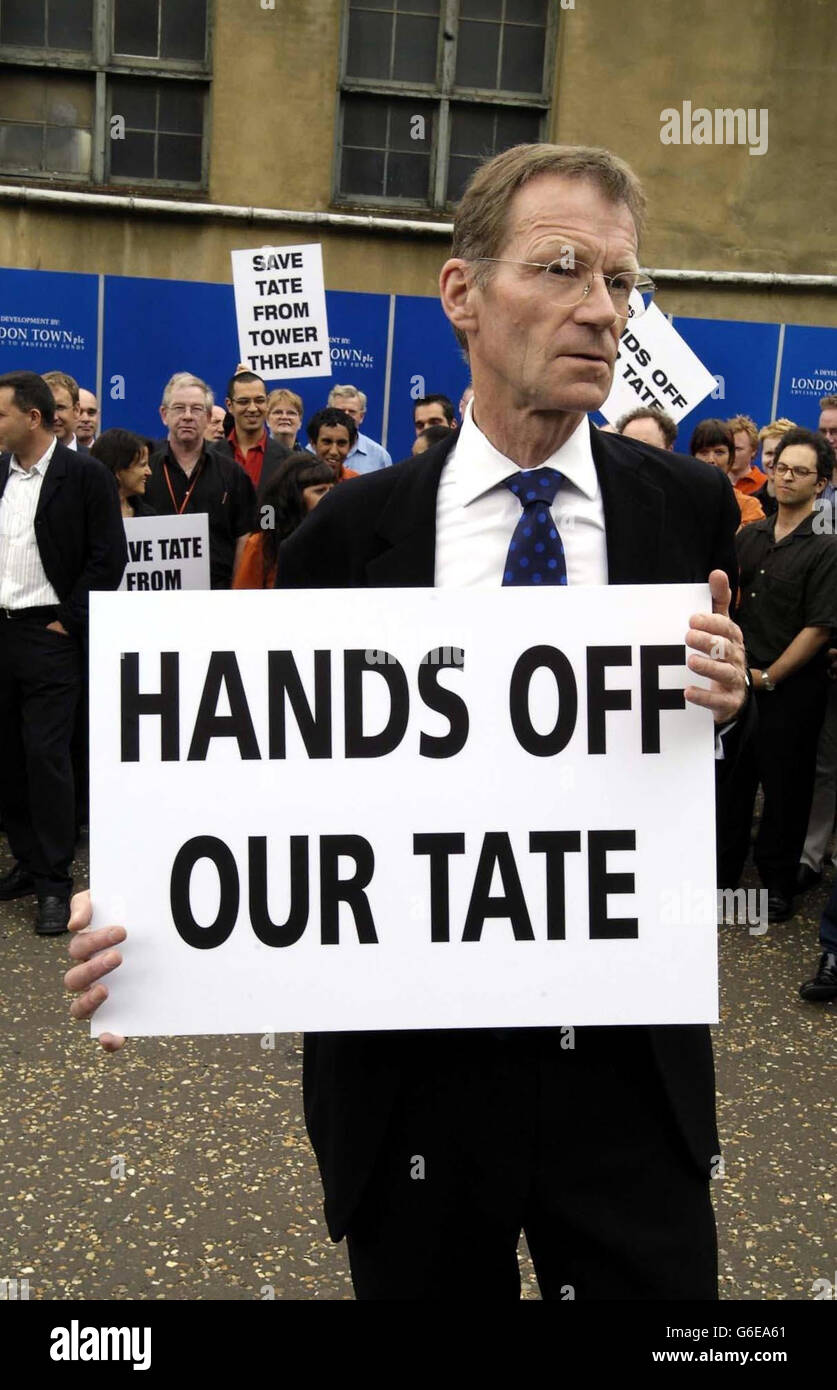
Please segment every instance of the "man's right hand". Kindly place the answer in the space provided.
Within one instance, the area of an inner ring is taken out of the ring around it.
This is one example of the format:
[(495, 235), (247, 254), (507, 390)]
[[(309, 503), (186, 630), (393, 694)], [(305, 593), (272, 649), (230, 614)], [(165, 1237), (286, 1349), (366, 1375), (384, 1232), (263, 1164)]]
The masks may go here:
[[(89, 1019), (109, 995), (105, 985), (98, 982), (122, 963), (122, 954), (113, 948), (127, 938), (126, 929), (121, 926), (108, 926), (86, 932), (92, 918), (92, 908), (89, 890), (74, 895), (71, 905), (71, 914), (68, 925), (71, 933), (76, 933), (69, 946), (69, 955), (75, 961), (83, 963), (74, 965), (65, 975), (64, 982), (67, 989), (77, 995), (70, 1007), (71, 1016), (76, 1019)], [(119, 1035), (104, 1033), (97, 1038), (104, 1050), (111, 1052), (120, 1048), (126, 1040)]]

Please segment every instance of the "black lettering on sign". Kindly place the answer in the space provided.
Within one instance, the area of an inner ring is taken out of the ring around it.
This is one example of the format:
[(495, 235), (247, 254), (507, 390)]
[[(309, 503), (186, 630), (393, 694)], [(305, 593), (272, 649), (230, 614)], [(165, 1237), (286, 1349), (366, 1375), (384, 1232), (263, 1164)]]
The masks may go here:
[(632, 830), (592, 831), (588, 832), (588, 865), (589, 933), (590, 939), (626, 939), (638, 937), (638, 918), (609, 918), (607, 904), (608, 894), (635, 894), (635, 875), (631, 873), (608, 873), (607, 868), (607, 855), (609, 851), (636, 850), (636, 832)]
[(253, 930), (260, 941), (270, 947), (283, 947), (295, 944), (306, 930), (309, 914), (309, 861), (308, 840), (307, 836), (290, 836), (290, 904), (287, 920), (280, 924), (273, 922), (269, 914), (267, 898), (267, 837), (249, 837), (248, 842), (249, 895), (250, 920)]
[(139, 693), (139, 653), (126, 651), (122, 656), (120, 667), (120, 688), (121, 762), (138, 762), (140, 741), (139, 726), (140, 716), (156, 715), (160, 717), (160, 761), (179, 761), (179, 652), (161, 652), (160, 657), (160, 690), (153, 693)]
[(547, 940), (564, 940), (566, 919), (565, 896), (565, 854), (581, 852), (581, 836), (579, 831), (530, 832), (529, 847), (531, 853), (544, 853), (546, 857), (546, 888)]
[(469, 730), (469, 714), (466, 704), (460, 696), (438, 682), (438, 670), (443, 669), (464, 669), (464, 651), (459, 648), (436, 648), (426, 654), (419, 667), (418, 682), (419, 695), (427, 707), (443, 715), (449, 722), (449, 732), (442, 736), (433, 736), (421, 732), (418, 750), (421, 756), (432, 758), (449, 758), (461, 751), (467, 741)]
[(330, 758), (332, 754), (331, 655), (330, 650), (316, 650), (314, 654), (314, 708), (312, 712), (292, 651), (268, 651), (269, 759), (282, 759), (286, 758), (286, 727), (285, 712), (286, 698), (290, 705), (308, 756), (312, 759)]
[[(232, 738), (237, 739), (241, 760), (259, 760), (260, 753), (235, 652), (212, 652), (210, 659), (187, 761), (202, 761), (206, 759), (210, 741), (214, 738)], [(231, 712), (228, 716), (216, 713), (222, 685), (226, 690)]]
[[(519, 656), (512, 673), (509, 696), (511, 721), (515, 736), (523, 749), (534, 756), (543, 757), (553, 756), (565, 748), (573, 735), (577, 718), (578, 702), (577, 686), (572, 666), (564, 653), (554, 647), (543, 645), (530, 648)], [(558, 715), (553, 730), (546, 734), (539, 734), (532, 725), (529, 706), (530, 684), (535, 671), (543, 667), (551, 671), (555, 678), (559, 697)]]
[(660, 754), (660, 710), (685, 710), (686, 704), (683, 688), (662, 690), (659, 686), (659, 667), (664, 666), (683, 666), (686, 658), (685, 645), (652, 645), (641, 647), (640, 652), (642, 753)]
[[(325, 945), (339, 945), (339, 906), (341, 901), (347, 903), (353, 913), (359, 941), (363, 944), (378, 944), (373, 917), (365, 890), (374, 875), (374, 852), (368, 841), (357, 835), (342, 835), (328, 835), (320, 837), (320, 886), (321, 942)], [(350, 879), (339, 879), (339, 859), (341, 855), (354, 859), (355, 872)]]
[[(409, 717), (409, 689), (406, 675), (400, 663), (389, 653), (375, 653), (376, 660), (371, 662), (363, 648), (344, 651), (344, 686), (345, 752), (346, 758), (362, 758), (381, 757), (393, 751), (401, 742), (407, 729)], [(363, 677), (368, 673), (381, 677), (389, 688), (390, 710), (385, 726), (376, 734), (366, 735), (363, 730)], [(377, 664), (382, 657), (384, 664)]]
[[(504, 832), (490, 832), (485, 835), (478, 864), (462, 937), (463, 941), (480, 941), (483, 924), (487, 918), (504, 918), (510, 920), (515, 940), (535, 940), (534, 934), (521, 883), (508, 834)], [(490, 892), (495, 866), (499, 871), (504, 891), (501, 896), (491, 896)]]
[[(212, 948), (223, 944), (231, 933), (237, 920), (240, 896), (238, 872), (233, 853), (222, 840), (211, 836), (198, 836), (186, 842), (177, 853), (172, 868), (170, 883), (170, 903), (173, 921), (177, 932), (187, 944), (198, 949)], [(196, 864), (203, 858), (211, 859), (217, 871), (220, 887), (220, 901), (215, 921), (206, 927), (200, 926), (193, 914), (191, 904), (191, 877)]]
[(427, 833), (413, 835), (413, 855), (428, 855), (430, 859), (431, 921), (431, 942), (449, 942), (450, 936), (449, 858), (451, 854), (465, 854), (465, 835), (460, 833)]
[(587, 649), (587, 697), (588, 753), (593, 754), (604, 754), (606, 750), (606, 710), (631, 710), (631, 693), (628, 689), (607, 690), (605, 686), (605, 670), (610, 666), (631, 666), (631, 650), (629, 646), (595, 646)]

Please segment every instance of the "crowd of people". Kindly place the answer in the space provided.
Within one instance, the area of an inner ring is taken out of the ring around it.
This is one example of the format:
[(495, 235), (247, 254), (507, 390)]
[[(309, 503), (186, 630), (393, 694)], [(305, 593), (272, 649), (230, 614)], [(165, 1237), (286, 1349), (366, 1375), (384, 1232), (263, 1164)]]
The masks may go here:
[[(0, 603), (4, 666), (0, 680), (6, 751), (0, 776), (0, 809), (16, 865), (0, 882), (0, 900), (34, 893), (38, 900), (37, 931), (48, 935), (66, 930), (76, 829), (85, 816), (86, 760), (85, 632), (87, 592), (118, 585), (126, 561), (121, 518), (203, 512), (208, 516), (211, 588), (273, 588), (282, 544), (333, 487), (393, 464), (385, 447), (362, 432), (368, 398), (353, 384), (336, 385), (303, 427), (304, 401), (289, 388), (269, 389), (260, 377), (240, 364), (227, 385), (223, 408), (206, 382), (184, 371), (167, 381), (159, 404), (164, 438), (113, 427), (100, 433), (98, 400), (66, 373), (12, 373), (0, 379)], [(767, 893), (767, 921), (784, 922), (793, 914), (794, 900), (822, 880), (837, 816), (837, 681), (828, 678), (837, 635), (837, 552), (832, 511), (837, 483), (837, 395), (822, 398), (817, 432), (780, 417), (759, 428), (747, 415), (699, 420), (692, 433), (688, 452), (726, 475), (740, 511), (738, 621), (743, 631), (759, 720), (718, 823), (719, 888), (737, 890), (749, 852), (756, 792), (762, 786), (763, 806), (753, 849), (755, 865)], [(474, 394), (469, 385), (457, 406), (442, 392), (413, 401), (414, 455), (451, 444)], [(662, 410), (640, 406), (603, 430), (673, 453), (679, 429)], [(813, 1001), (837, 998), (837, 901), (822, 919), (820, 966), (800, 992)], [(60, 472), (65, 482), (51, 508), (48, 495)]]

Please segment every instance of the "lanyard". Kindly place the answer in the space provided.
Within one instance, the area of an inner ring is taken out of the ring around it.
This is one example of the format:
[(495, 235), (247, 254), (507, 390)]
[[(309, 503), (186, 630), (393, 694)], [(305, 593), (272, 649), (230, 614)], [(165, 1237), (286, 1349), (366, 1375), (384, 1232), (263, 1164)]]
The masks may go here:
[(194, 475), (181, 503), (178, 508), (171, 483), (167, 462), (163, 461), (163, 469), (172, 505), (177, 515), (183, 515), (201, 473), (203, 465), (203, 459), (201, 458), (196, 467)]

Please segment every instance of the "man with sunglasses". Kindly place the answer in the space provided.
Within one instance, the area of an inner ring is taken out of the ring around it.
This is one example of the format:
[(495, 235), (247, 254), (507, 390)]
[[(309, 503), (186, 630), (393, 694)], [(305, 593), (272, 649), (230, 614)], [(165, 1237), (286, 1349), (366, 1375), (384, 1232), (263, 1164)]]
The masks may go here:
[(769, 467), (777, 502), (776, 514), (742, 529), (737, 538), (741, 592), (738, 620), (744, 635), (752, 683), (759, 711), (758, 732), (739, 762), (721, 831), (723, 886), (736, 887), (748, 853), (754, 801), (759, 781), (764, 790), (764, 807), (754, 850), (755, 863), (768, 894), (768, 922), (782, 922), (791, 917), (800, 855), (804, 843), (813, 788), (817, 743), (826, 701), (825, 649), (832, 629), (837, 625), (837, 536), (814, 526), (814, 505), (831, 476), (833, 453), (820, 434), (797, 427), (783, 433)]

